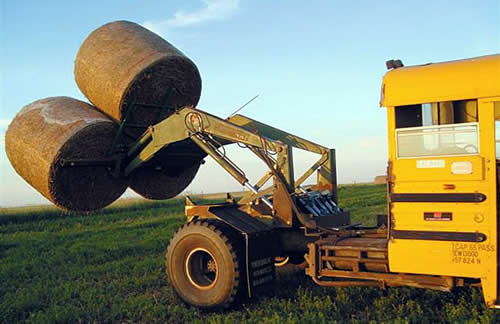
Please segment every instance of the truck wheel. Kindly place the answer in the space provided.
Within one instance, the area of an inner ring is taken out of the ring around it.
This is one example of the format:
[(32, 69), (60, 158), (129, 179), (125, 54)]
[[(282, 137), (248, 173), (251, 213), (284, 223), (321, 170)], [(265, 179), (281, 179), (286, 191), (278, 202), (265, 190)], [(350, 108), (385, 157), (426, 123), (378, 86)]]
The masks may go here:
[(239, 292), (240, 284), (240, 272), (238, 244), (237, 239), (231, 229), (222, 222), (215, 220), (204, 220), (188, 223), (181, 227), (170, 241), (166, 255), (166, 268), (169, 281), (182, 300), (189, 304), (202, 308), (226, 308), (234, 301)]

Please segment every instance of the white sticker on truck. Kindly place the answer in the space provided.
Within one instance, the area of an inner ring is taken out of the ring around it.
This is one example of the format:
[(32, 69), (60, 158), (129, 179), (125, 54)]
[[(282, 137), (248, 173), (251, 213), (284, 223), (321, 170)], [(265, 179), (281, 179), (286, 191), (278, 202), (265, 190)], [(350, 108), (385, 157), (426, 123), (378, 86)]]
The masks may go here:
[(453, 162), (451, 166), (452, 175), (453, 174), (471, 174), (473, 173), (472, 162), (468, 161), (462, 161), (460, 162)]
[(444, 168), (445, 166), (445, 160), (417, 160), (416, 163), (416, 167), (419, 168)]

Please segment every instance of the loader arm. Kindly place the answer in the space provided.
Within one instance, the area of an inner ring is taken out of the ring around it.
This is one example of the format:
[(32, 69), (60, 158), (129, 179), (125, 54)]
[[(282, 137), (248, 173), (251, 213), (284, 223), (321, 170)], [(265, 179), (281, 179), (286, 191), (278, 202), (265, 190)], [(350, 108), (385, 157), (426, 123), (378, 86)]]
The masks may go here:
[[(250, 190), (240, 199), (239, 204), (243, 205), (261, 201), (268, 207), (262, 212), (271, 216), (281, 224), (292, 227), (297, 222), (306, 227), (312, 229), (316, 228), (315, 222), (305, 217), (298, 209), (292, 196), (296, 194), (303, 194), (307, 191), (300, 185), (318, 169), (318, 182), (317, 189), (330, 191), (333, 205), (337, 205), (337, 199), (334, 151), (283, 131), (239, 115), (226, 120), (217, 117), (200, 110), (189, 107), (185, 107), (161, 122), (149, 128), (139, 140), (127, 152), (128, 160), (125, 164), (124, 175), (127, 176), (152, 158), (163, 148), (173, 143), (188, 139), (191, 140), (220, 165), (237, 181)], [(250, 184), (244, 172), (226, 156), (223, 145), (237, 143), (246, 147), (266, 164), (268, 169), (255, 185)], [(294, 179), (292, 146), (320, 154), (320, 158), (296, 180)], [(317, 216), (327, 211), (326, 205), (317, 202), (320, 206), (313, 207), (313, 214)], [(266, 189), (262, 189), (269, 179), (273, 179), (274, 184)]]
[[(244, 172), (226, 156), (225, 152), (219, 149), (224, 145), (236, 143), (266, 154), (271, 152), (280, 154), (280, 157), (285, 159), (289, 150), (287, 145), (275, 140), (271, 140), (227, 121), (197, 109), (187, 107), (182, 109), (156, 125), (150, 127), (147, 131), (129, 151), (128, 154), (130, 161), (125, 168), (124, 174), (127, 176), (150, 159), (163, 148), (173, 143), (187, 139), (190, 139), (227, 171), (232, 177), (242, 185), (249, 189), (248, 198), (252, 201), (261, 200), (268, 208), (266, 213), (270, 215), (276, 214), (275, 208), (270, 200), (259, 190), (266, 181), (271, 178), (271, 174), (267, 173), (256, 186), (251, 185)], [(284, 191), (282, 195), (289, 195), (288, 184), (277, 191)], [(287, 212), (286, 223), (291, 224), (292, 214)], [(294, 179), (288, 175), (285, 179)]]
[(134, 170), (149, 160), (160, 150), (167, 145), (202, 134), (211, 136), (215, 143), (223, 144), (213, 137), (219, 138), (224, 140), (224, 144), (238, 143), (277, 153), (286, 149), (286, 145), (276, 140), (272, 140), (250, 131), (244, 128), (200, 110), (188, 107), (185, 107), (170, 116), (158, 124), (151, 126), (132, 148), (128, 151), (128, 155), (131, 160), (125, 168), (125, 176), (129, 175)]

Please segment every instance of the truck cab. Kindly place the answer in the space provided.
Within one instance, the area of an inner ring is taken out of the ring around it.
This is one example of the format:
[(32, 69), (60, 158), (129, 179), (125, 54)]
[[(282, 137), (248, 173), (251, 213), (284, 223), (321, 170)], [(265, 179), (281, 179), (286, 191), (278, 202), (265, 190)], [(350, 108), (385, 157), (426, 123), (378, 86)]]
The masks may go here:
[(498, 194), (499, 177), (497, 143), (500, 135), (495, 128), (500, 117), (500, 55), (490, 55), (470, 59), (408, 67), (392, 66), (383, 78), (380, 106), (386, 107), (388, 124), (388, 213), (389, 233), (388, 252), (389, 268), (391, 272), (444, 276), (449, 276), (481, 285), (486, 303), (491, 307), (500, 303), (498, 273)]

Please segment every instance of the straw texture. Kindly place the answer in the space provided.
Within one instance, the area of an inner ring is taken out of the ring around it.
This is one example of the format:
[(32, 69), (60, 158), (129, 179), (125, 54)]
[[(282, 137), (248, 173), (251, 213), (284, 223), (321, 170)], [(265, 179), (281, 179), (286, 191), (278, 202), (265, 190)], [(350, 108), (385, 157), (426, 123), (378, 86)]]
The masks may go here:
[[(185, 106), (196, 106), (199, 100), (201, 92), (201, 78), (198, 70), (193, 62), (172, 45), (154, 33), (137, 24), (126, 21), (116, 21), (105, 25), (92, 32), (82, 44), (76, 57), (74, 73), (76, 82), (83, 93), (94, 105), (117, 121), (122, 121), (127, 115), (127, 124), (147, 126), (158, 122), (166, 118), (175, 110)], [(128, 135), (134, 139), (141, 135), (145, 127), (126, 128)], [(165, 106), (166, 102), (169, 108), (161, 110), (157, 107)]]
[(179, 194), (191, 183), (198, 171), (200, 164), (199, 163), (187, 168), (159, 168), (157, 169), (153, 168), (149, 169), (143, 168), (134, 173), (131, 178), (130, 188), (143, 197), (148, 199), (159, 200), (173, 198)]
[[(147, 126), (157, 123), (166, 118), (176, 110), (185, 106), (197, 106), (201, 92), (201, 78), (198, 70), (192, 61), (172, 45), (157, 35), (137, 24), (125, 21), (117, 21), (105, 25), (92, 32), (82, 44), (76, 57), (74, 74), (76, 82), (81, 90), (94, 105), (117, 121), (122, 122), (126, 119), (124, 130), (124, 144), (131, 144), (144, 132)], [(201, 160), (205, 156), (196, 145), (184, 144), (170, 146), (158, 154), (149, 162), (131, 174), (129, 184), (132, 189), (142, 196), (149, 199), (166, 199), (174, 197), (187, 187), (196, 174)]]
[(119, 198), (127, 186), (126, 180), (113, 179), (105, 166), (91, 166), (63, 167), (60, 163), (61, 159), (96, 159), (105, 158), (109, 152), (118, 127), (111, 119), (84, 102), (67, 97), (52, 97), (33, 102), (22, 109), (8, 127), (5, 138), (7, 155), (16, 172), (32, 186), (53, 203), (65, 209), (76, 211), (90, 211), (102, 208)]
[(174, 143), (166, 147), (156, 154), (154, 158), (142, 167), (133, 172), (130, 178), (129, 186), (137, 193), (145, 198), (159, 200), (172, 198), (179, 194), (191, 183), (199, 169), (201, 161), (206, 155), (199, 147), (190, 140), (185, 140), (180, 142)]

